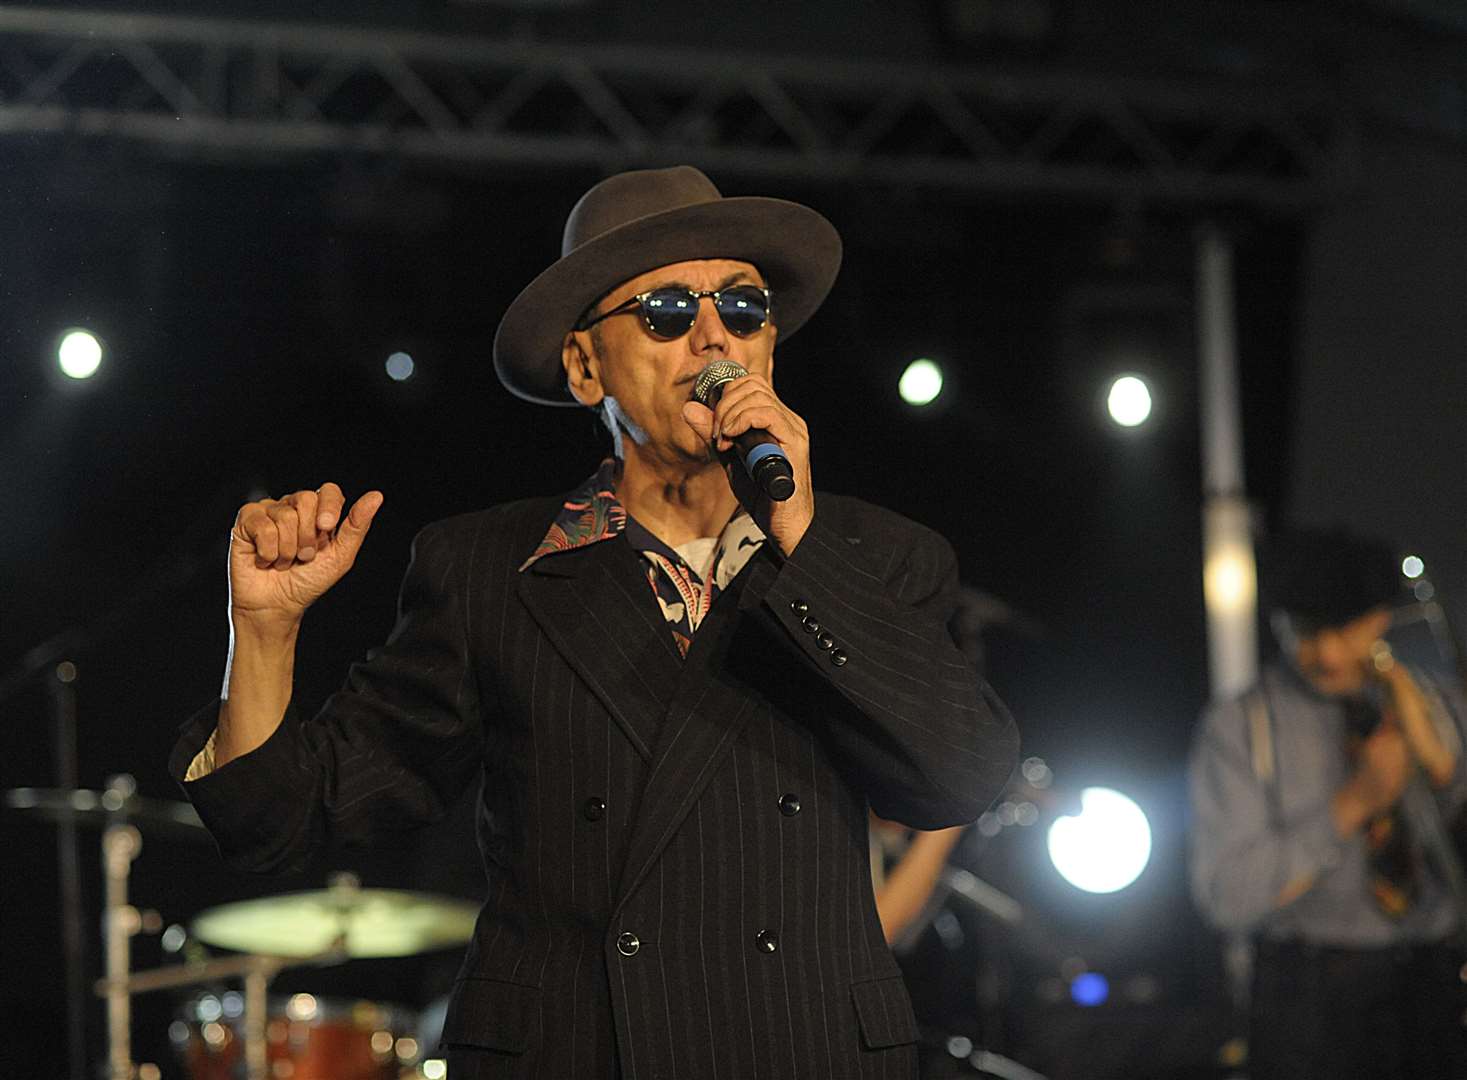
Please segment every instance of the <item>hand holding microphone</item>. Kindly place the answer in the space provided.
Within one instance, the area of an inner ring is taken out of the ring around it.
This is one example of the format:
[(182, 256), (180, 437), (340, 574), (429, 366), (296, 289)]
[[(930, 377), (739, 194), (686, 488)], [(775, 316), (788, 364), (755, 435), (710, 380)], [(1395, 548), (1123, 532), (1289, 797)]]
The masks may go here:
[[(769, 499), (782, 502), (788, 500), (795, 492), (793, 470), (778, 441), (762, 428), (748, 427), (730, 438), (749, 476)], [(716, 413), (725, 391), (732, 383), (749, 375), (748, 371), (734, 361), (718, 360), (705, 365), (693, 384), (693, 398)], [(729, 431), (726, 418), (721, 429), (725, 434)]]
[(684, 419), (716, 452), (738, 458), (738, 463), (728, 462), (730, 483), (767, 535), (774, 539), (786, 555), (792, 553), (813, 519), (814, 506), (809, 467), (809, 434), (807, 424), (778, 398), (768, 380), (725, 358), (706, 364), (693, 383), (693, 400), (683, 407)]

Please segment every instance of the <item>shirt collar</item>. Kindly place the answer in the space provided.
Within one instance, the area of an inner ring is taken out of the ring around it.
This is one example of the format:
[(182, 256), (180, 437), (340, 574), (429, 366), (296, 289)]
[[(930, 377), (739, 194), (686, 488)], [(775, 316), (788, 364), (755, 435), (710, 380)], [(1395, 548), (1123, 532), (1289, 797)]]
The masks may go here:
[(608, 457), (600, 465), (594, 474), (570, 493), (535, 551), (518, 569), (522, 572), (545, 556), (575, 549), (618, 536), (626, 529), (627, 514), (615, 493), (615, 481), (619, 463), (614, 457)]
[[(628, 538), (638, 550), (651, 550), (677, 561), (678, 554), (628, 516), (615, 492), (615, 484), (621, 463), (612, 456), (602, 461), (595, 473), (566, 496), (561, 508), (534, 552), (518, 569), (521, 573), (545, 556), (572, 550), (622, 535), (632, 525)], [(749, 518), (747, 543), (756, 544), (765, 537)], [(747, 512), (741, 508), (735, 512), (731, 522), (748, 517)]]

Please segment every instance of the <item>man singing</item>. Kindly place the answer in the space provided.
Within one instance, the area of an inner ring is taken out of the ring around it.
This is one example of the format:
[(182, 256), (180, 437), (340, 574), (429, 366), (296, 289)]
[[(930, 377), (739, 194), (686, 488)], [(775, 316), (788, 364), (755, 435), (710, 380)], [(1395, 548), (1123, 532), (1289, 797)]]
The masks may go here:
[[(926, 830), (973, 821), (1005, 783), (1017, 754), (1015, 726), (945, 632), (958, 581), (952, 548), (933, 532), (875, 506), (812, 488), (808, 426), (772, 389), (775, 337), (792, 335), (820, 304), (837, 274), (841, 241), (824, 217), (798, 204), (766, 198), (724, 198), (701, 172), (684, 167), (617, 174), (590, 189), (568, 216), (561, 258), (527, 286), (503, 316), (494, 346), (495, 367), (506, 388), (533, 403), (592, 407), (611, 428), (616, 453), (573, 493), (498, 506), (428, 525), (415, 540), (395, 630), (311, 719), (291, 702), (294, 645), (305, 610), (348, 571), (383, 497), (368, 491), (348, 510), (335, 484), (241, 507), (229, 541), (231, 645), (222, 700), (191, 721), (171, 764), (232, 865), (264, 872), (301, 862), (328, 836), (367, 841), (375, 830), (431, 823), (478, 774), (479, 840), (490, 888), (443, 1029), (452, 1078), (913, 1077), (915, 1022), (873, 904), (867, 845), (867, 811)], [(795, 494), (776, 503), (753, 493), (731, 440), (758, 428), (790, 463)], [(714, 359), (743, 367), (711, 409), (691, 400), (694, 378)]]

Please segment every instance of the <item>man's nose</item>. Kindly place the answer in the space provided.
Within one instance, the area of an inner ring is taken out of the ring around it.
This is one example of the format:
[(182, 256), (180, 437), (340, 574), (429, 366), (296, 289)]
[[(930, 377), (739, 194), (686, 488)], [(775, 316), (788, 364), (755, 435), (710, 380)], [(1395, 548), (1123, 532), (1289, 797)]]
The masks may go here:
[(711, 296), (699, 297), (696, 319), (690, 333), (690, 348), (696, 355), (711, 351), (727, 353), (729, 346), (729, 336)]
[(1332, 667), (1343, 666), (1349, 659), (1347, 645), (1342, 636), (1328, 629), (1318, 635), (1316, 646), (1320, 660), (1326, 665)]

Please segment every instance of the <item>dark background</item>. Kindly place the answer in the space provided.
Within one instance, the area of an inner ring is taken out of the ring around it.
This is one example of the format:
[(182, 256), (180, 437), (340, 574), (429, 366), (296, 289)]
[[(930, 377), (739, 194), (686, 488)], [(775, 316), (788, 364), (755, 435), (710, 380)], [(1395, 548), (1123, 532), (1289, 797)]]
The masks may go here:
[[(824, 309), (777, 354), (776, 385), (811, 427), (817, 485), (879, 502), (941, 530), (958, 548), (965, 583), (1001, 598), (1033, 623), (1026, 633), (998, 626), (986, 636), (990, 677), (1064, 790), (1103, 782), (1135, 796), (1155, 828), (1153, 863), (1139, 882), (1113, 897), (1080, 896), (1047, 866), (1040, 830), (1012, 830), (961, 857), (1026, 902), (1058, 947), (1117, 977), (1153, 976), (1154, 999), (1088, 1013), (1042, 998), (1052, 958), (1008, 942), (1012, 998), (999, 1049), (1065, 1076), (1071, 1051), (1106, 1030), (1113, 1062), (1091, 1058), (1091, 1075), (1188, 1075), (1205, 1067), (1228, 1025), (1214, 943), (1186, 898), (1184, 760), (1193, 721), (1208, 695), (1202, 597), (1193, 238), (1203, 221), (1219, 223), (1234, 242), (1248, 488), (1262, 523), (1345, 521), (1422, 554), (1453, 612), (1464, 605), (1467, 205), (1467, 155), (1449, 123), (1425, 131), (1371, 103), (1406, 101), (1379, 77), (1347, 85), (1361, 111), (1361, 170), (1346, 187), (1301, 209), (995, 191), (981, 195), (714, 172), (724, 193), (789, 197), (817, 207), (843, 232), (847, 260)], [(0, 136), (0, 569), (0, 673), (57, 633), (75, 632), (83, 788), (127, 771), (147, 796), (179, 798), (164, 769), (177, 725), (217, 694), (226, 642), (224, 546), (233, 511), (245, 498), (336, 480), (351, 494), (380, 487), (387, 499), (353, 575), (313, 610), (302, 638), (297, 697), (318, 702), (391, 626), (395, 590), (415, 530), (445, 514), (572, 486), (592, 470), (607, 442), (588, 413), (530, 407), (498, 387), (488, 349), (502, 309), (557, 253), (564, 214), (602, 169), (444, 167), (314, 155), (216, 163), (76, 134)], [(341, 4), (321, 19), (561, 40), (643, 40), (648, 27), (674, 26), (695, 44), (956, 63), (1236, 77), (1296, 70), (1337, 75), (1342, 59), (1366, 53), (1397, 74), (1467, 41), (1449, 6), (1220, 4), (1051, 6), (1054, 29), (1037, 42), (954, 39), (940, 4), (742, 5), (741, 16), (672, 4), (590, 4), (562, 13), (493, 4)], [(367, 883), (477, 895), (477, 858), (462, 822), (430, 838), (393, 839), (372, 852), (337, 852), (295, 879), (248, 879), (222, 869), (209, 845), (147, 834), (133, 880), (133, 901), (179, 923), (225, 900), (321, 886), (331, 868), (355, 869)], [(0, 816), (7, 1054), (48, 1074), (65, 1059), (54, 831), (44, 822)], [(281, 977), (280, 987), (423, 1004), (439, 991), (450, 957), (380, 962)], [(55, 777), (46, 694), (38, 678), (0, 702), (0, 787), (49, 786)], [(974, 962), (999, 963), (999, 947), (964, 913), (968, 948), (930, 963), (948, 1029), (981, 1035), (971, 1002)], [(1123, 433), (1104, 417), (1104, 388), (1123, 369), (1149, 377), (1157, 408), (1145, 429)], [(93, 329), (108, 350), (98, 377), (73, 385), (55, 372), (54, 341), (68, 325)], [(902, 367), (917, 355), (941, 361), (949, 383), (930, 411), (905, 407), (894, 391)], [(165, 1032), (176, 1002), (162, 994), (138, 1003), (136, 1056), (171, 1067)], [(82, 834), (89, 913), (100, 903), (94, 833)], [(400, 348), (418, 363), (410, 383), (391, 383), (382, 363)], [(231, 4), (233, 16), (305, 18), (290, 5)], [(162, 961), (156, 942), (140, 939), (134, 955), (145, 967)]]

